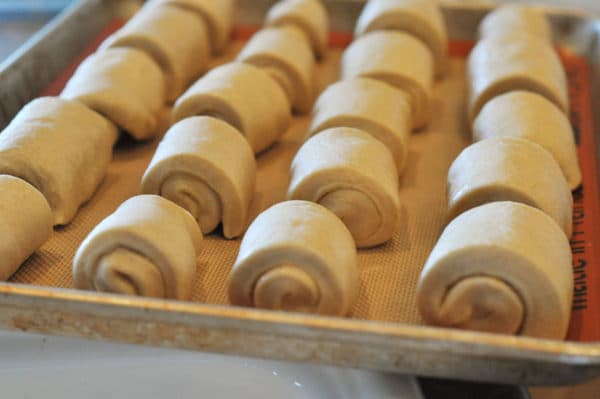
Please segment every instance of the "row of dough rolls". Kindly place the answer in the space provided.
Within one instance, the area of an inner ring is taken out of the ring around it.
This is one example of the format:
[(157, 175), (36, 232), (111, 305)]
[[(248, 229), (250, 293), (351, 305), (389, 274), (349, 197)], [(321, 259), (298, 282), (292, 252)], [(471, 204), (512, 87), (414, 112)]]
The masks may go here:
[(286, 198), (314, 201), (330, 209), (345, 223), (359, 248), (376, 246), (390, 240), (400, 223), (400, 207), (398, 179), (406, 164), (411, 130), (426, 125), (429, 115), (434, 75), (442, 72), (447, 50), (447, 40), (443, 19), (437, 2), (428, 0), (424, 2), (405, 0), (396, 2), (373, 0), (366, 4), (356, 25), (355, 40), (344, 52), (341, 64), (341, 81), (331, 85), (320, 95), (313, 108), (313, 117), (306, 141), (296, 155), (291, 166), (291, 181)]
[(367, 77), (379, 80), (405, 92), (408, 96), (412, 114), (412, 128), (419, 129), (424, 127), (430, 119), (434, 76), (442, 76), (446, 67), (447, 51), (447, 36), (444, 19), (437, 0), (372, 0), (367, 2), (360, 15), (355, 28), (355, 39), (345, 52), (342, 59), (342, 79), (350, 79), (356, 77)]
[[(463, 150), (450, 167), (448, 174), (448, 224), (426, 262), (418, 283), (417, 300), (420, 313), (427, 323), (472, 330), (558, 339), (565, 337), (569, 322), (573, 283), (569, 238), (572, 232), (572, 187), (575, 173), (573, 167), (574, 146), (571, 128), (564, 112), (531, 84), (536, 78), (547, 79), (545, 83), (556, 84), (554, 94), (565, 90), (564, 72), (550, 42), (549, 29), (543, 15), (525, 7), (504, 6), (489, 14), (480, 25), (480, 40), (470, 56), (468, 73), (471, 80), (471, 115), (476, 116), (473, 128), (475, 143)], [(486, 86), (487, 95), (477, 91)], [(518, 27), (525, 28), (518, 34), (513, 31)], [(525, 30), (531, 17), (530, 31)]]
[[(313, 84), (312, 67), (315, 61), (306, 36), (293, 25), (263, 29), (256, 33), (240, 54), (237, 61), (218, 66), (194, 83), (175, 103), (173, 111), (173, 125), (162, 139), (142, 179), (141, 186), (142, 193), (159, 195), (174, 202), (192, 214), (204, 234), (209, 234), (221, 223), (225, 239), (239, 237), (246, 228), (250, 204), (254, 194), (256, 175), (256, 163), (254, 154), (269, 148), (287, 128), (291, 120), (291, 104), (297, 106), (310, 99), (311, 91), (306, 88)], [(300, 68), (294, 58), (300, 48)]]
[(87, 58), (78, 68), (60, 95), (64, 98), (80, 101), (93, 110), (105, 116), (121, 129), (137, 140), (149, 139), (160, 133), (159, 124), (161, 111), (167, 101), (174, 101), (190, 83), (206, 70), (211, 52), (218, 53), (224, 49), (230, 37), (235, 17), (235, 0), (212, 1), (202, 0), (153, 0), (146, 3), (124, 26), (104, 41), (96, 52)]
[(180, 299), (190, 299), (197, 264), (196, 260), (201, 246), (202, 234), (195, 220), (189, 213), (170, 201), (156, 195), (140, 195), (131, 198), (121, 204), (115, 212), (106, 218), (90, 232), (78, 249), (73, 262), (73, 279), (76, 288), (105, 292), (154, 297)]
[[(256, 169), (254, 154), (268, 148), (286, 129), (291, 117), (290, 104), (302, 108), (302, 103), (310, 100), (313, 76), (305, 74), (307, 68), (297, 68), (285, 42), (290, 40), (304, 50), (305, 64), (312, 68), (313, 56), (307, 38), (292, 25), (269, 29), (253, 38), (240, 58), (247, 63), (235, 62), (217, 67), (192, 85), (175, 103), (173, 114), (174, 124), (163, 137), (142, 179), (141, 190), (144, 194), (128, 200), (94, 229), (81, 245), (73, 262), (73, 277), (78, 288), (142, 296), (189, 299), (196, 266), (196, 258), (203, 233), (211, 233), (221, 222), (226, 239), (240, 236), (246, 227), (250, 203), (254, 192)], [(190, 44), (167, 48), (171, 38), (178, 34), (175, 23), (186, 23), (177, 15), (206, 2), (201, 1), (153, 1), (144, 7), (125, 27), (106, 42), (106, 46), (125, 46), (140, 47), (158, 61), (166, 75), (167, 97), (174, 100), (189, 79), (197, 75), (203, 67), (205, 43), (193, 51)], [(212, 50), (222, 49), (223, 36), (216, 35)], [(219, 26), (228, 24), (217, 17), (208, 27), (214, 31)], [(193, 70), (184, 57), (198, 57)], [(163, 9), (159, 7), (171, 3), (178, 7)], [(165, 37), (158, 28), (171, 29)], [(195, 40), (204, 41), (204, 36), (196, 34)], [(164, 235), (171, 237), (167, 242), (161, 239)]]
[[(275, 4), (270, 10), (265, 21), (266, 27), (255, 34), (238, 55), (236, 61), (215, 68), (194, 83), (175, 103), (173, 111), (173, 121), (177, 122), (189, 117), (203, 115), (221, 119), (237, 129), (247, 140), (255, 153), (259, 153), (272, 145), (287, 129), (291, 121), (291, 109), (301, 113), (307, 113), (313, 105), (315, 90), (315, 56), (323, 54), (329, 24), (326, 8), (317, 0), (285, 0)], [(314, 18), (310, 18), (309, 12), (314, 12)]]
[[(176, 125), (167, 133), (144, 176), (142, 191), (146, 193), (160, 193), (173, 201), (155, 195), (145, 194), (130, 198), (96, 227), (81, 244), (73, 261), (73, 279), (77, 288), (141, 296), (190, 299), (202, 234), (201, 227), (210, 232), (223, 218), (226, 234), (239, 235), (245, 224), (248, 199), (255, 172), (253, 154), (247, 142), (234, 128), (218, 119), (191, 118)], [(107, 117), (136, 139), (150, 139), (158, 134), (158, 117), (166, 101), (174, 101), (190, 83), (206, 70), (210, 55), (222, 53), (229, 41), (235, 20), (235, 0), (150, 0), (125, 25), (102, 43), (99, 50), (82, 63), (62, 93), (63, 97), (78, 100)]]
[(351, 234), (337, 216), (322, 206), (309, 201), (285, 201), (271, 207), (259, 215), (253, 222), (244, 236), (237, 258), (229, 276), (228, 287), (231, 304), (242, 306), (250, 306), (277, 310), (296, 311), (329, 315), (345, 315), (349, 312), (357, 297), (359, 284), (356, 248)]

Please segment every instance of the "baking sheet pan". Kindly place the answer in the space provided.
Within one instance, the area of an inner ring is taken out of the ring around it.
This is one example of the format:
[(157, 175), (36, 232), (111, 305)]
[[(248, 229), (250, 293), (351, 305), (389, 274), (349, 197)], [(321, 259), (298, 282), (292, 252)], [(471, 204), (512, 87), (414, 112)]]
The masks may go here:
[[(568, 342), (564, 342), (459, 331), (423, 326), (414, 306), (414, 287), (420, 268), (441, 229), (445, 199), (443, 181), (448, 164), (469, 141), (463, 118), (464, 94), (464, 58), (472, 45), (475, 28), (487, 9), (446, 5), (444, 10), (452, 43), (451, 76), (436, 84), (436, 116), (427, 131), (414, 135), (411, 144), (412, 164), (400, 184), (407, 218), (415, 224), (407, 233), (400, 231), (391, 244), (369, 251), (361, 251), (361, 298), (349, 319), (290, 314), (227, 306), (222, 277), (223, 270), (234, 261), (238, 241), (225, 241), (216, 236), (208, 236), (207, 257), (222, 263), (202, 268), (193, 302), (165, 301), (77, 291), (70, 289), (70, 260), (81, 238), (124, 199), (138, 192), (139, 180), (157, 142), (141, 144), (122, 142), (115, 149), (115, 158), (103, 185), (70, 226), (56, 231), (55, 237), (27, 262), (9, 283), (0, 284), (0, 328), (12, 329), (235, 354), (295, 361), (305, 361), (424, 375), (521, 384), (550, 384), (571, 383), (600, 374), (600, 339), (597, 265), (598, 209), (598, 183), (592, 93), (597, 91), (597, 24), (577, 14), (552, 13), (552, 22), (562, 47), (561, 53), (570, 78), (573, 107), (571, 117), (579, 143), (580, 159), (586, 172), (583, 188), (575, 194), (576, 234), (573, 241), (576, 288), (583, 294), (576, 297)], [(79, 1), (0, 67), (0, 126), (6, 123), (31, 98), (41, 94), (56, 94), (77, 63), (108, 34), (119, 27), (138, 1)], [(308, 118), (296, 118), (293, 126), (277, 145), (259, 157), (259, 176), (276, 176), (275, 183), (258, 187), (263, 196), (262, 208), (280, 199), (287, 182), (287, 167), (308, 124)], [(325, 1), (331, 11), (333, 26), (332, 44), (336, 47), (327, 63), (320, 67), (320, 87), (336, 79), (338, 58), (363, 4), (359, 1)], [(238, 0), (241, 7), (237, 48), (261, 21), (271, 1)], [(427, 207), (441, 211), (428, 217)], [(404, 259), (395, 259), (393, 253), (404, 253)], [(391, 264), (394, 258), (400, 265)]]

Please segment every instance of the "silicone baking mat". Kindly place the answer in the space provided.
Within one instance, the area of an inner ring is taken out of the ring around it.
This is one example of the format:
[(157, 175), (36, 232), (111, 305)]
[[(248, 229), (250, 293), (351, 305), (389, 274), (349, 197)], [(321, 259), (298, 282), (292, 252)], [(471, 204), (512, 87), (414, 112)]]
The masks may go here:
[[(422, 131), (414, 133), (410, 141), (408, 165), (399, 183), (402, 206), (402, 225), (390, 242), (372, 249), (358, 251), (361, 282), (358, 302), (351, 312), (352, 318), (416, 324), (423, 323), (416, 310), (415, 291), (419, 273), (445, 224), (446, 203), (445, 184), (448, 167), (462, 149), (472, 141), (465, 117), (466, 84), (465, 79), (465, 58), (474, 43), (452, 42), (450, 46), (451, 59), (447, 76), (436, 82), (431, 123)], [(575, 288), (573, 310), (568, 339), (576, 341), (600, 341), (599, 293), (600, 285), (598, 270), (600, 227), (597, 163), (590, 97), (590, 71), (585, 59), (561, 49), (561, 54), (569, 79), (572, 109), (571, 118), (576, 135), (584, 183), (574, 194), (574, 233), (572, 241)], [(78, 245), (94, 226), (111, 213), (126, 199), (139, 193), (140, 179), (160, 139), (137, 144), (123, 137), (115, 148), (113, 161), (103, 182), (91, 200), (83, 206), (74, 221), (66, 227), (57, 228), (52, 238), (38, 251), (27, 260), (10, 281), (28, 284), (72, 288), (71, 262)], [(283, 199), (289, 182), (289, 164), (302, 142), (311, 117), (295, 117), (292, 125), (276, 144), (258, 156), (258, 173), (254, 214)], [(237, 254), (240, 240), (225, 240), (217, 233), (206, 236), (199, 260), (192, 301), (220, 304), (227, 303), (226, 278)], [(321, 89), (337, 79), (340, 55), (351, 39), (350, 34), (336, 33), (331, 36), (332, 51), (318, 69), (318, 85)], [(110, 24), (80, 57), (40, 95), (57, 95), (80, 62), (97, 47), (104, 38), (124, 24), (117, 20)], [(235, 42), (226, 55), (213, 61), (215, 65), (231, 60), (256, 28), (238, 28), (235, 34)], [(164, 113), (164, 129), (168, 128), (169, 112), (167, 108)]]

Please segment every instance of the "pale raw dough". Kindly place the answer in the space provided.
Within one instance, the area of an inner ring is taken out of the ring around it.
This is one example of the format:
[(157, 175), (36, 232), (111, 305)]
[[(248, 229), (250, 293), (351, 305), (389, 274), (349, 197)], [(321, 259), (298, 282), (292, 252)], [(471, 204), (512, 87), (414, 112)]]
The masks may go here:
[(196, 13), (204, 19), (207, 25), (213, 53), (218, 54), (222, 53), (225, 49), (230, 40), (235, 23), (236, 15), (236, 0), (151, 0), (151, 4), (154, 6), (162, 4), (167, 4), (177, 6)]
[(449, 220), (471, 208), (493, 201), (510, 201), (519, 202), (536, 207), (546, 213), (556, 221), (569, 238), (572, 232), (573, 199), (567, 182), (559, 166), (551, 154), (542, 147), (528, 140), (508, 137), (491, 138), (475, 143), (463, 150), (451, 165), (448, 175), (448, 196)]
[(552, 32), (550, 26), (542, 9), (533, 5), (519, 4), (509, 4), (511, 3), (498, 6), (485, 17), (479, 25), (478, 32), (480, 38), (484, 38), (494, 36), (513, 36), (517, 41), (520, 35), (530, 34), (552, 42)]
[(105, 49), (111, 47), (127, 47), (140, 49), (148, 54), (161, 68), (165, 76), (167, 101), (171, 102), (175, 100), (193, 80), (206, 70), (210, 56), (210, 44), (207, 25), (202, 18), (195, 14), (175, 6), (163, 5), (155, 5), (148, 3), (137, 13), (119, 30), (109, 37), (101, 44), (100, 49)]
[(158, 124), (159, 114), (165, 103), (165, 93), (163, 73), (156, 63), (142, 51), (136, 49), (120, 48), (110, 48), (94, 53), (82, 62), (62, 92), (60, 97), (80, 101), (93, 110), (103, 115), (136, 139), (146, 139), (158, 134)]
[(154, 195), (140, 195), (131, 198), (121, 204), (114, 213), (110, 215), (94, 228), (81, 244), (73, 260), (73, 279), (76, 288), (122, 294), (185, 300), (190, 299), (196, 268), (196, 260), (201, 246), (202, 234), (192, 216), (182, 208), (168, 200)]
[(391, 152), (381, 142), (362, 130), (341, 127), (325, 130), (307, 140), (299, 150), (291, 164), (291, 181), (287, 195), (288, 199), (306, 200), (318, 203), (333, 211), (348, 227), (358, 247), (370, 247), (381, 244), (389, 240), (399, 227), (400, 217), (400, 205), (398, 185), (398, 175)]
[(342, 222), (332, 213), (320, 205), (305, 201), (288, 201), (276, 204), (259, 215), (250, 226), (242, 241), (239, 253), (229, 277), (228, 291), (231, 303), (235, 305), (330, 315), (347, 315), (358, 296), (359, 281), (356, 249), (351, 235)]
[(112, 147), (116, 140), (118, 132), (116, 126), (100, 115), (78, 102), (61, 99), (57, 97), (42, 97), (32, 101), (22, 109), (0, 135), (0, 174), (7, 174), (21, 178), (35, 187), (44, 195), (52, 210), (55, 225), (63, 225), (69, 223), (76, 213), (81, 204), (89, 199), (102, 181), (112, 157)]
[(382, 81), (406, 92), (410, 96), (413, 119), (413, 128), (417, 129), (425, 126), (429, 120), (433, 86), (433, 72), (434, 64), (432, 55), (428, 48), (419, 40), (404, 32), (392, 31), (374, 31), (366, 34), (356, 39), (346, 50), (343, 56), (341, 68), (342, 79), (348, 79), (360, 76), (367, 77)]
[(160, 143), (153, 158), (142, 179), (141, 189), (143, 193), (160, 195), (179, 205), (191, 213), (197, 221), (204, 234), (211, 233), (221, 221), (223, 225), (223, 233), (226, 238), (233, 238), (242, 234), (248, 221), (248, 211), (254, 192), (256, 176), (256, 163), (252, 149), (240, 132), (225, 122), (211, 117), (199, 116), (184, 119), (171, 127)]
[(428, 46), (433, 55), (435, 62), (435, 72), (437, 76), (443, 75), (446, 68), (448, 47), (448, 41), (444, 18), (437, 0), (369, 0), (362, 11), (356, 24), (355, 31), (355, 38), (368, 32), (380, 30), (393, 30), (404, 31), (418, 38)]
[(290, 104), (283, 90), (268, 73), (254, 66), (239, 62), (234, 62), (217, 67), (212, 70), (190, 87), (176, 102), (173, 111), (173, 118), (174, 122), (196, 115), (203, 115), (217, 117), (227, 122), (242, 132), (256, 154), (274, 143), (287, 129), (291, 121)]
[(409, 98), (406, 94), (386, 84), (370, 78), (356, 78), (337, 82), (328, 87), (319, 97), (314, 107), (312, 123), (309, 130), (309, 135), (314, 135), (321, 131), (335, 127), (351, 127), (365, 131), (385, 144), (394, 157), (399, 174), (403, 171), (408, 153), (408, 143), (411, 132), (412, 120)]
[(564, 339), (569, 322), (573, 290), (572, 256), (568, 240), (562, 230), (552, 218), (536, 208), (513, 202), (494, 202), (471, 209), (460, 215), (447, 226), (425, 264), (417, 287), (417, 302), (420, 313), (425, 321), (430, 324), (473, 330), (556, 339)]
[(3, 237), (0, 241), (0, 280), (5, 281), (18, 270), (22, 263), (49, 239), (53, 230), (53, 217), (52, 212), (45, 198), (40, 192), (27, 182), (18, 178), (6, 175), (0, 175), (0, 237)]
[(320, 59), (326, 55), (328, 44), (330, 24), (329, 17), (327, 10), (320, 0), (281, 0), (271, 7), (266, 17), (265, 26), (275, 26), (294, 25), (299, 27), (307, 36), (316, 57)]
[(496, 97), (488, 102), (483, 108), (473, 123), (473, 136), (475, 141), (493, 137), (518, 137), (533, 141), (542, 146), (552, 154), (560, 166), (568, 182), (569, 187), (573, 190), (581, 184), (582, 176), (578, 161), (573, 129), (567, 116), (554, 104), (542, 96), (534, 93), (523, 91), (514, 91)]
[(293, 108), (300, 114), (304, 114), (310, 111), (313, 104), (315, 93), (316, 66), (311, 49), (302, 32), (295, 26), (264, 28), (255, 34), (238, 55), (237, 60), (251, 64), (261, 68), (270, 74), (280, 85), (285, 92)]
[(517, 37), (507, 36), (491, 36), (480, 40), (471, 52), (468, 59), (469, 101), (468, 110), (471, 123), (486, 103), (495, 97), (508, 92), (518, 90), (530, 91), (542, 95), (555, 104), (566, 114), (569, 110), (569, 100), (566, 74), (559, 57), (552, 45), (545, 39), (527, 35)]

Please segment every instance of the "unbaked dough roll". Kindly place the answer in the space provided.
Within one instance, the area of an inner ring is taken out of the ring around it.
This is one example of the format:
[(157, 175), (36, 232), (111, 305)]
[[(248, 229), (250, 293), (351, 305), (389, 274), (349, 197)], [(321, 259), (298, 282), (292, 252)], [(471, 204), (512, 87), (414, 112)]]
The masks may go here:
[(575, 189), (581, 184), (582, 176), (578, 161), (573, 129), (567, 116), (554, 104), (542, 96), (537, 94), (525, 91), (514, 91), (498, 96), (486, 103), (473, 123), (473, 136), (475, 140), (480, 140), (495, 137), (518, 137), (533, 141), (542, 146), (552, 154), (560, 166), (571, 189)]
[(316, 73), (314, 59), (311, 49), (302, 32), (295, 26), (266, 28), (259, 31), (254, 35), (238, 55), (236, 60), (252, 64), (265, 70), (277, 81), (285, 92), (293, 108), (299, 113), (303, 114), (309, 112), (312, 106), (314, 98)]
[(204, 234), (211, 233), (222, 221), (224, 237), (233, 238), (243, 234), (248, 218), (248, 210), (254, 193), (256, 169), (256, 164), (253, 151), (241, 133), (225, 122), (211, 117), (200, 116), (187, 118), (173, 125), (162, 140), (142, 179), (142, 193), (160, 195), (176, 203), (192, 214), (200, 226)]
[(151, 0), (152, 6), (163, 4), (175, 5), (181, 8), (195, 12), (203, 18), (207, 25), (213, 53), (219, 54), (223, 52), (229, 42), (235, 22), (236, 14), (236, 0)]
[(340, 81), (330, 86), (321, 94), (316, 103), (313, 112), (313, 119), (309, 132), (311, 136), (323, 130), (335, 127), (350, 127), (362, 130), (370, 134), (386, 145), (393, 155), (399, 175), (402, 171), (406, 162), (408, 151), (408, 141), (410, 136), (412, 123), (410, 101), (406, 94), (386, 84), (373, 79), (365, 78), (355, 78)]
[(435, 71), (438, 76), (443, 75), (446, 65), (448, 42), (444, 19), (437, 0), (369, 0), (362, 11), (357, 22), (354, 35), (358, 37), (368, 32), (379, 30), (395, 30), (404, 31), (416, 37), (426, 44), (432, 52), (435, 62)]
[(536, 208), (513, 202), (494, 202), (471, 209), (460, 215), (447, 226), (426, 262), (417, 287), (417, 306), (424, 320), (429, 324), (481, 331), (523, 335), (543, 338), (564, 339), (568, 327), (573, 288), (572, 257), (568, 240), (559, 226), (547, 215)]
[(158, 133), (158, 116), (165, 102), (165, 93), (163, 73), (156, 63), (142, 51), (134, 49), (122, 48), (110, 48), (103, 51), (96, 52), (83, 61), (67, 84), (60, 97), (77, 100), (83, 103), (93, 110), (105, 116), (136, 139), (144, 139), (152, 137)]
[(73, 279), (76, 288), (123, 294), (184, 300), (190, 298), (196, 269), (196, 259), (201, 246), (202, 234), (192, 216), (183, 209), (170, 201), (156, 195), (141, 195), (130, 198), (120, 205), (114, 213), (110, 215), (94, 228), (79, 247), (73, 261)]
[(384, 82), (404, 91), (410, 95), (413, 118), (413, 128), (421, 128), (428, 122), (430, 114), (430, 107), (433, 85), (433, 72), (434, 64), (432, 55), (428, 48), (419, 40), (404, 32), (392, 31), (374, 31), (366, 34), (358, 38), (348, 47), (343, 56), (341, 68), (342, 79), (348, 79), (359, 76), (373, 78)]
[(265, 26), (272, 26), (294, 25), (299, 27), (307, 36), (316, 57), (320, 59), (324, 57), (326, 53), (328, 44), (330, 24), (328, 12), (320, 0), (282, 0), (271, 7), (266, 17)]
[(162, 6), (147, 4), (129, 20), (127, 24), (104, 41), (100, 48), (105, 49), (111, 47), (128, 47), (140, 49), (148, 54), (161, 68), (165, 76), (167, 101), (172, 102), (184, 91), (186, 87), (206, 69), (210, 54), (210, 44), (207, 25), (202, 18), (195, 14), (181, 8), (167, 5)]
[(399, 225), (400, 213), (400, 203), (398, 189), (398, 175), (391, 152), (378, 140), (361, 130), (350, 128), (333, 128), (321, 132), (307, 140), (297, 153), (291, 164), (291, 181), (287, 195), (288, 199), (306, 200), (316, 202), (334, 212), (346, 224), (358, 247), (370, 247), (381, 244), (390, 239)]
[(22, 263), (51, 237), (53, 225), (53, 217), (52, 212), (44, 196), (36, 189), (25, 181), (18, 178), (6, 175), (0, 175), (0, 235), (2, 239), (0, 243), (0, 280), (5, 281), (19, 268)]
[(228, 291), (231, 304), (278, 310), (294, 311), (332, 315), (345, 315), (349, 312), (357, 297), (359, 284), (356, 248), (351, 235), (342, 222), (332, 213), (322, 206), (306, 201), (288, 201), (276, 204), (259, 215), (250, 226), (242, 241), (239, 253), (229, 277)]
[(559, 166), (550, 153), (540, 146), (528, 140), (508, 137), (487, 139), (473, 144), (462, 151), (452, 164), (448, 174), (448, 185), (449, 217), (453, 218), (471, 208), (493, 201), (510, 201), (519, 202), (539, 208), (554, 219), (569, 238), (572, 233), (572, 220), (573, 202), (571, 192)]
[(510, 91), (521, 90), (530, 91), (542, 95), (555, 104), (566, 114), (569, 110), (569, 101), (566, 75), (558, 55), (550, 43), (546, 39), (542, 39), (529, 35), (521, 35), (516, 41), (515, 37), (505, 36), (490, 36), (479, 41), (470, 54), (468, 60), (469, 102), (469, 116), (471, 123), (486, 103), (495, 97)]
[(254, 66), (239, 62), (235, 62), (220, 66), (212, 70), (190, 87), (176, 102), (173, 111), (173, 118), (175, 122), (190, 116), (199, 115), (213, 116), (222, 119), (242, 132), (250, 144), (255, 153), (262, 151), (275, 142), (287, 129), (291, 121), (290, 104), (283, 90), (268, 73)]
[(0, 135), (0, 174), (6, 174), (21, 178), (35, 187), (44, 195), (52, 210), (55, 225), (64, 225), (71, 221), (80, 206), (90, 198), (103, 179), (112, 156), (112, 147), (116, 140), (118, 131), (115, 125), (80, 103), (53, 97), (42, 97), (32, 101), (21, 110)]
[(552, 31), (543, 11), (538, 7), (532, 5), (518, 4), (504, 4), (497, 7), (486, 16), (479, 25), (478, 32), (480, 38), (484, 38), (494, 36), (512, 36), (517, 38), (524, 34), (530, 34), (540, 38), (552, 43)]

